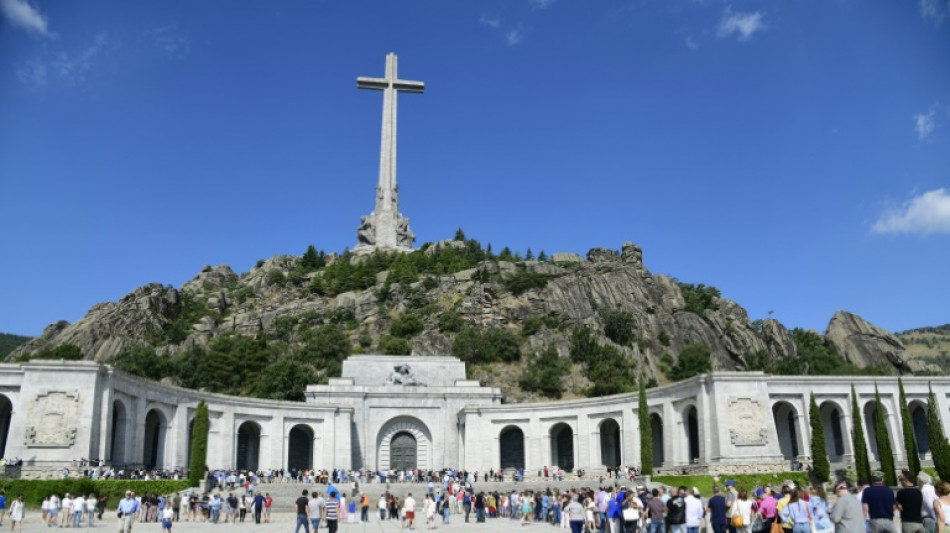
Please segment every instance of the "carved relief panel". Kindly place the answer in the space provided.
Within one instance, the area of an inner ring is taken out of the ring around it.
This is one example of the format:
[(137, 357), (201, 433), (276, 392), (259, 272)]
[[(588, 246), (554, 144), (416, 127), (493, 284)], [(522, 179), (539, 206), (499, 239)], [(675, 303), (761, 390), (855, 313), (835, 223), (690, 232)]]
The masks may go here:
[(755, 446), (766, 445), (768, 441), (768, 431), (766, 423), (766, 408), (757, 400), (745, 397), (734, 397), (729, 399), (727, 417), (731, 443), (736, 446)]
[(28, 418), (28, 425), (25, 432), (25, 446), (30, 447), (44, 447), (49, 448), (62, 447), (67, 448), (72, 446), (75, 442), (82, 404), (78, 391), (50, 390), (39, 394), (30, 401), (27, 408)]

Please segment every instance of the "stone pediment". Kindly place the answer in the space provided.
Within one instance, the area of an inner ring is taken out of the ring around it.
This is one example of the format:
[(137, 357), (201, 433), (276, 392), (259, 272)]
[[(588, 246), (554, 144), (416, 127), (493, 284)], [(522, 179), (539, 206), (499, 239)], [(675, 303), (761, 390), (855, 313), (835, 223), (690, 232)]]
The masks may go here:
[(351, 380), (352, 385), (363, 386), (438, 387), (454, 387), (457, 382), (466, 380), (465, 364), (457, 358), (452, 357), (364, 355), (354, 355), (344, 361), (341, 378)]

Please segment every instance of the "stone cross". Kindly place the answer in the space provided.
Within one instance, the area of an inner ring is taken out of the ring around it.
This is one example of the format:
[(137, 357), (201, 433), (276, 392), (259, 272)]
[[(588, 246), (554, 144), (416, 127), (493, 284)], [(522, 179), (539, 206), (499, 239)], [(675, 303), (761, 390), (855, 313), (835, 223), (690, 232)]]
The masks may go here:
[(397, 92), (423, 93), (424, 83), (416, 81), (400, 80), (397, 74), (397, 56), (393, 53), (389, 53), (386, 58), (385, 78), (357, 78), (357, 88), (383, 90), (383, 108), (380, 162), (375, 208), (372, 214), (361, 218), (362, 223), (358, 231), (359, 242), (354, 251), (361, 252), (370, 252), (377, 249), (411, 251), (415, 236), (408, 227), (409, 221), (398, 211), (398, 187), (396, 179), (396, 139), (397, 117)]

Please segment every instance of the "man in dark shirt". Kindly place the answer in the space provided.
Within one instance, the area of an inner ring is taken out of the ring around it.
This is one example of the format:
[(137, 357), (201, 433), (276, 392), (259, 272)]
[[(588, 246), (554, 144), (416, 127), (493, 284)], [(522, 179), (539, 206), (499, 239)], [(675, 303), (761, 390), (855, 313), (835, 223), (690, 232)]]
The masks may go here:
[(876, 472), (872, 478), (872, 484), (863, 491), (861, 499), (865, 513), (870, 525), (870, 533), (898, 533), (893, 521), (895, 498), (892, 489), (883, 484), (883, 475)]
[(686, 533), (686, 515), (685, 510), (686, 506), (684, 498), (686, 491), (686, 487), (682, 486), (678, 490), (670, 488), (670, 498), (667, 504), (667, 524), (669, 525), (671, 533)]
[(721, 495), (719, 486), (713, 486), (713, 495), (708, 501), (706, 507), (706, 512), (709, 517), (710, 524), (715, 533), (724, 533), (726, 529), (726, 508), (727, 510), (726, 499)]
[(649, 515), (651, 521), (649, 527), (649, 533), (665, 533), (664, 515), (665, 517), (666, 506), (660, 497), (658, 489), (652, 489), (652, 497), (648, 497), (646, 505)]
[(922, 515), (923, 497), (922, 493), (915, 483), (914, 477), (910, 471), (905, 470), (901, 472), (900, 483), (902, 488), (898, 490), (896, 497), (896, 507), (900, 512), (902, 533), (926, 533), (922, 521)]
[(308, 492), (305, 488), (302, 492), (302, 496), (298, 498), (295, 502), (297, 517), (297, 524), (295, 529), (295, 533), (299, 533), (299, 530), (302, 524), (306, 533), (310, 533), (308, 514), (308, 505), (309, 501)]

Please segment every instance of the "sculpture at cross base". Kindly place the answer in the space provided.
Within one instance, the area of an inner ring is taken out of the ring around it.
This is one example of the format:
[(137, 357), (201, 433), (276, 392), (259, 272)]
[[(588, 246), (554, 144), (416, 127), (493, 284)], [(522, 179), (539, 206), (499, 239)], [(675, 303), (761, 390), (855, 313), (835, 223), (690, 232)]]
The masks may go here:
[(358, 243), (353, 252), (368, 253), (377, 250), (411, 251), (416, 237), (409, 228), (409, 220), (398, 211), (398, 185), (396, 179), (396, 150), (397, 96), (398, 92), (422, 93), (425, 87), (422, 82), (397, 79), (397, 57), (393, 52), (386, 56), (385, 78), (369, 78), (361, 77), (357, 79), (357, 88), (382, 90), (384, 95), (379, 178), (376, 194), (375, 209), (370, 215), (361, 217), (361, 224), (357, 230)]

